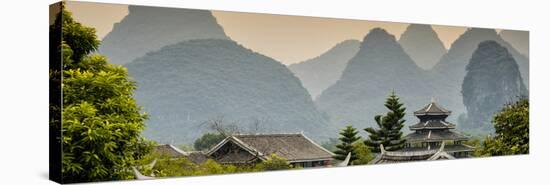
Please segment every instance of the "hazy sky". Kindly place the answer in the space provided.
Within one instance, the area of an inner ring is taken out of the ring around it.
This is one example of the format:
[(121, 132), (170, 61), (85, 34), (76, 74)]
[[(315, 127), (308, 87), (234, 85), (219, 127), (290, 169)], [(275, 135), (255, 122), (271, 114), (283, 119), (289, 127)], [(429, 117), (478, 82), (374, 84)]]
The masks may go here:
[[(273, 58), (286, 64), (294, 63), (318, 56), (338, 43), (348, 39), (353, 39), (362, 40), (369, 30), (376, 27), (382, 27), (398, 38), (405, 30), (408, 24), (400, 23), (370, 21), (341, 19), (333, 19), (310, 17), (246, 13), (241, 13), (218, 11), (212, 11), (214, 15), (229, 37), (248, 48)], [(127, 5), (122, 5), (80, 2), (67, 2), (66, 7), (72, 12), (75, 19), (86, 25), (91, 26), (97, 29), (98, 38), (102, 38), (111, 31), (114, 23), (118, 22), (128, 14), (128, 10)], [(465, 31), (466, 27), (432, 26), (446, 47), (448, 48), (456, 38)]]

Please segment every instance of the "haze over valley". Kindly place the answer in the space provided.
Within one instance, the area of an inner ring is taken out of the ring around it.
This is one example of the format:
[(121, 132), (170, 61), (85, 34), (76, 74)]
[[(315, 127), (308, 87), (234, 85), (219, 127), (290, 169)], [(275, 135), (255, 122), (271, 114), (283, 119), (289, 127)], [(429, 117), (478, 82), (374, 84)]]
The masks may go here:
[[(384, 100), (394, 91), (406, 108), (406, 125), (416, 124), (418, 120), (411, 113), (434, 101), (453, 112), (447, 120), (470, 134), (492, 134), (490, 116), (504, 105), (520, 97), (528, 97), (529, 85), (529, 33), (525, 31), (503, 30), (352, 20), (331, 19), (168, 8), (113, 5), (115, 10), (125, 9), (121, 15), (90, 18), (85, 12), (74, 16), (85, 24), (109, 24), (113, 26), (99, 26), (103, 39), (98, 52), (108, 57), (111, 63), (125, 66), (137, 86), (135, 98), (149, 116), (144, 136), (162, 143), (190, 143), (203, 134), (213, 131), (212, 123), (221, 123), (240, 132), (291, 133), (303, 132), (320, 142), (337, 137), (336, 132), (348, 124), (360, 129), (375, 125), (374, 116), (385, 113)], [(68, 2), (69, 8), (79, 9), (79, 3)]]

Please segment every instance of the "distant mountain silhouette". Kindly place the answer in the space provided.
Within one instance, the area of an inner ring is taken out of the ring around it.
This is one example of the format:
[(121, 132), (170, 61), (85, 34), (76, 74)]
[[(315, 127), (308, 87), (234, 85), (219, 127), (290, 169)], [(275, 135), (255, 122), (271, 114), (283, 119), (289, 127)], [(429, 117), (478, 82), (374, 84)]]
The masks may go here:
[(230, 40), (218, 39), (205, 39), (186, 41), (164, 47), (158, 51), (152, 52), (127, 64), (130, 76), (137, 81), (138, 88), (135, 95), (138, 102), (150, 115), (144, 135), (160, 143), (190, 143), (208, 129), (205, 122), (223, 117), (224, 123), (242, 129), (248, 129), (260, 120), (258, 132), (298, 132), (303, 131), (309, 136), (316, 139), (325, 139), (333, 132), (327, 118), (318, 111), (306, 90), (288, 68), (279, 62), (245, 48)]
[(216, 21), (215, 17), (213, 17), (210, 11), (174, 8), (149, 7), (143, 6), (129, 6), (129, 14), (120, 22), (115, 24), (112, 31), (105, 36), (99, 49), (100, 52), (110, 58), (111, 62), (117, 64), (125, 64), (135, 59), (144, 55), (148, 52), (155, 51), (164, 46), (177, 43), (185, 40), (214, 38), (217, 39), (228, 39), (221, 26)]
[(347, 40), (338, 44), (326, 52), (317, 57), (296, 64), (288, 65), (289, 69), (300, 79), (303, 85), (314, 99), (323, 91), (338, 80), (349, 60), (356, 54), (359, 49), (360, 42), (356, 40)]
[(436, 32), (432, 29), (431, 25), (412, 24), (407, 27), (405, 32), (400, 36), (399, 42), (405, 51), (416, 63), (420, 67), (426, 70), (431, 69), (440, 59), (447, 51), (444, 46), (442, 42), (439, 38)]
[(485, 132), (494, 131), (491, 121), (494, 113), (502, 109), (505, 104), (515, 102), (521, 97), (526, 97), (528, 94), (519, 71), (518, 66), (514, 58), (508, 51), (508, 49), (493, 41), (483, 41), (474, 52), (470, 61), (466, 68), (467, 72), (462, 86), (463, 100), (467, 110), (467, 120), (460, 127), (476, 132), (487, 133)]
[[(447, 54), (442, 57), (440, 62), (435, 66), (433, 71), (440, 74), (447, 79), (452, 81), (457, 80), (462, 81), (466, 72), (465, 68), (474, 51), (481, 42), (488, 40), (493, 40), (505, 47), (506, 47), (515, 59), (519, 67), (524, 83), (529, 81), (529, 73), (528, 69), (529, 63), (527, 58), (521, 54), (513, 47), (499, 36), (494, 29), (473, 28), (469, 28), (466, 32), (459, 37), (451, 46)], [(461, 82), (457, 84), (460, 86)], [(525, 86), (528, 86), (527, 82)]]
[(507, 30), (504, 30), (499, 33), (499, 34), (502, 38), (508, 42), (516, 49), (522, 54), (529, 58), (529, 32), (527, 31)]
[(342, 127), (347, 124), (351, 124), (359, 128), (364, 128), (376, 125), (373, 116), (387, 112), (384, 106), (384, 101), (392, 91), (395, 91), (407, 108), (407, 119), (412, 121), (413, 116), (409, 113), (413, 110), (421, 107), (428, 102), (433, 95), (430, 91), (433, 87), (425, 80), (423, 72), (405, 52), (396, 40), (394, 36), (389, 34), (384, 29), (376, 28), (369, 32), (361, 44), (360, 49), (356, 55), (351, 59), (344, 71), (341, 78), (333, 85), (323, 92), (316, 101), (317, 107), (329, 115), (333, 124)]
[(508, 49), (509, 53), (514, 57), (522, 76), (524, 83), (527, 86), (529, 72), (528, 68), (529, 64), (528, 59), (500, 37), (494, 29), (470, 28), (464, 33), (453, 43), (448, 51), (434, 67), (430, 72), (429, 80), (437, 86), (436, 93), (442, 96), (439, 96), (439, 101), (446, 102), (448, 109), (453, 110), (453, 115), (457, 116), (466, 112), (466, 111), (462, 98), (461, 89), (462, 83), (466, 74), (466, 67), (470, 60), (474, 51), (481, 42), (489, 40), (495, 41), (504, 47)]

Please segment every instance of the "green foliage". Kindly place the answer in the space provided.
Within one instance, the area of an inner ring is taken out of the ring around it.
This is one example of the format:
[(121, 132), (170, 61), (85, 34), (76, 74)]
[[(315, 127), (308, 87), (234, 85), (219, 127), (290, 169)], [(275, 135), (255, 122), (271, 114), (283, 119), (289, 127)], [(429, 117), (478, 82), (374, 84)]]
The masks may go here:
[(357, 157), (357, 159), (353, 160), (351, 160), (351, 164), (354, 165), (361, 165), (368, 164), (373, 158), (374, 160), (374, 156), (371, 151), (371, 149), (363, 142), (360, 141), (353, 143), (353, 150), (355, 154)]
[(357, 136), (358, 132), (353, 126), (349, 125), (348, 124), (340, 133), (341, 137), (339, 138), (340, 142), (340, 144), (336, 145), (337, 150), (333, 153), (335, 153), (334, 159), (341, 160), (345, 160), (346, 156), (347, 157), (348, 153), (351, 153), (350, 161), (353, 161), (358, 159), (358, 157), (355, 151), (354, 152), (354, 148), (353, 144), (357, 141), (361, 139), (361, 137)]
[(464, 142), (464, 144), (469, 145), (467, 146), (471, 146), (477, 149), (477, 148), (481, 147), (482, 144), (485, 140), (478, 136), (471, 136), (469, 140)]
[(496, 136), (487, 138), (483, 143), (481, 148), (476, 153), (476, 155), (483, 156), (513, 155), (518, 154), (529, 154), (529, 100), (525, 99), (522, 99), (513, 104), (507, 105), (499, 112), (495, 114), (492, 121), (496, 132)]
[[(252, 167), (248, 166), (242, 166), (226, 165), (220, 164), (210, 159), (201, 164), (196, 164), (190, 161), (188, 158), (184, 157), (173, 159), (166, 156), (157, 156), (144, 161), (148, 161), (142, 163), (142, 167), (139, 169), (142, 174), (146, 175), (150, 175), (152, 174), (156, 177), (166, 177), (189, 176), (221, 174), (235, 173), (250, 172), (255, 170)], [(146, 165), (156, 158), (158, 160), (153, 168), (147, 168)]]
[(196, 150), (207, 150), (214, 146), (220, 142), (225, 138), (224, 136), (220, 134), (206, 133), (195, 141), (193, 145)]
[[(139, 171), (145, 175), (150, 175), (152, 174), (156, 177), (166, 177), (189, 176), (223, 174), (253, 172), (266, 171), (290, 169), (296, 169), (287, 160), (274, 154), (267, 160), (256, 164), (242, 165), (238, 165), (220, 164), (210, 159), (201, 164), (195, 164), (185, 157), (175, 159), (169, 158), (171, 157), (155, 154), (150, 154), (140, 160), (140, 166)], [(146, 166), (156, 159), (157, 161), (156, 165), (151, 169)]]
[[(71, 13), (63, 9), (62, 14), (62, 40), (66, 45), (71, 46), (72, 52), (72, 61), (78, 61), (90, 53), (96, 50), (100, 43), (96, 36), (96, 32), (94, 28), (84, 26), (80, 23), (75, 21), (72, 17)], [(64, 65), (72, 65), (68, 61), (64, 61)]]
[(257, 164), (255, 167), (256, 170), (261, 171), (269, 171), (278, 170), (291, 169), (294, 167), (284, 158), (280, 157), (275, 154), (272, 154), (267, 160)]
[(131, 177), (128, 168), (146, 154), (150, 152), (152, 144), (140, 136), (141, 132), (145, 127), (146, 115), (140, 112), (141, 109), (133, 98), (133, 92), (136, 88), (135, 83), (129, 80), (126, 69), (120, 66), (114, 66), (108, 63), (106, 58), (98, 54), (90, 55), (97, 47), (99, 43), (93, 28), (86, 27), (73, 20), (70, 13), (62, 10), (63, 17), (62, 26), (63, 33), (62, 44), (58, 47), (62, 49), (63, 59), (63, 73), (62, 90), (63, 94), (62, 127), (62, 175), (64, 182), (100, 181), (126, 179)]
[(403, 134), (401, 130), (404, 126), (404, 122), (405, 110), (402, 103), (399, 102), (399, 97), (396, 96), (395, 92), (392, 91), (391, 95), (386, 99), (385, 107), (390, 110), (385, 116), (381, 115), (375, 116), (375, 120), (379, 128), (375, 129), (371, 127), (364, 130), (369, 133), (369, 139), (365, 140), (365, 144), (370, 147), (376, 152), (380, 152), (380, 144), (383, 144), (386, 150), (391, 151), (402, 149), (406, 140), (402, 138), (402, 134)]

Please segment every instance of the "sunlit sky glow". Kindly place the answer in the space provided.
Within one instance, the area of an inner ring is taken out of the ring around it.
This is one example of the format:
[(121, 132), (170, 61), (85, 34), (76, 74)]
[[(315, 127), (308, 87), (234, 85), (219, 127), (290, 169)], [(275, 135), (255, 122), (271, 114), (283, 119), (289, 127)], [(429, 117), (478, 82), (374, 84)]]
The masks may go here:
[[(348, 39), (362, 40), (369, 30), (376, 27), (381, 27), (398, 38), (405, 30), (408, 24), (403, 23), (383, 22), (345, 19), (334, 19), (310, 17), (247, 13), (242, 13), (218, 11), (212, 11), (218, 22), (222, 26), (229, 37), (248, 48), (273, 58), (285, 64), (290, 64), (300, 62), (318, 56), (338, 43)], [(128, 13), (128, 5), (77, 2), (67, 2), (66, 6), (68, 10), (72, 12), (75, 19), (88, 26), (96, 28), (98, 37), (102, 38), (112, 30), (113, 24), (121, 21)], [(465, 30), (465, 27), (441, 26), (432, 26), (447, 49)]]

